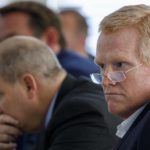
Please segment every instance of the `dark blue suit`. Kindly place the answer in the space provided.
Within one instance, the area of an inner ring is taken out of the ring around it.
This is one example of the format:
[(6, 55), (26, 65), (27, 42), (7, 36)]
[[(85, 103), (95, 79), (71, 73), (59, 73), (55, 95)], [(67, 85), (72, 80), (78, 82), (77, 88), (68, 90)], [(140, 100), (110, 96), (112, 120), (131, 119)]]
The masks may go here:
[(150, 103), (149, 103), (142, 112), (137, 118), (132, 125), (123, 138), (124, 139), (121, 139), (119, 143), (115, 149), (116, 150), (150, 150)]
[(67, 72), (75, 76), (76, 77), (83, 76), (90, 77), (90, 74), (93, 73), (99, 73), (99, 71), (100, 71), (98, 66), (88, 58), (81, 57), (81, 56), (71, 51), (64, 50), (62, 49), (60, 53), (57, 56), (58, 59), (60, 63)]

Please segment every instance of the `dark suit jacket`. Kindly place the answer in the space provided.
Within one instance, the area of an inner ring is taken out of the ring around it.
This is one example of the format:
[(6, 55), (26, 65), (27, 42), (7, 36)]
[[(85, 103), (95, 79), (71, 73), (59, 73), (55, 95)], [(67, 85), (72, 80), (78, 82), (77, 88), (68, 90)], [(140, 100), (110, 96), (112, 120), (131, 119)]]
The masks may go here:
[[(51, 121), (50, 122), (48, 128), (43, 136), (42, 141), (37, 147), (38, 150), (108, 150), (113, 147), (115, 143), (115, 139), (111, 135), (106, 124), (104, 120), (102, 107), (104, 109), (108, 109), (103, 105), (105, 101), (103, 97), (102, 91), (99, 86), (97, 86), (86, 80), (81, 79), (77, 80), (70, 76), (67, 76), (61, 87), (58, 95), (56, 101)], [(104, 115), (111, 118), (108, 113)]]
[[(97, 72), (99, 72), (99, 68), (93, 62), (88, 59), (86, 59), (72, 52), (65, 50), (60, 50), (62, 51), (58, 54), (58, 58), (60, 62), (64, 69), (65, 69), (71, 74), (77, 77), (81, 76), (85, 75), (83, 76), (89, 77), (90, 73)], [(116, 125), (120, 123), (117, 122), (120, 122), (120, 119), (116, 118), (109, 114), (106, 107), (107, 107), (103, 97), (102, 88), (99, 87), (96, 89), (92, 87), (94, 89), (88, 89), (90, 90), (84, 89), (84, 93), (86, 93), (89, 91), (91, 92), (95, 91), (95, 92), (97, 95), (96, 99), (99, 99), (101, 104), (99, 108), (99, 110), (104, 112), (104, 115), (105, 113), (107, 117), (105, 117), (106, 121), (108, 124), (110, 128), (109, 128), (114, 138), (115, 138)], [(39, 135), (37, 134), (23, 134), (23, 136), (19, 138), (17, 142), (18, 148), (17, 150), (32, 150), (34, 146), (37, 142), (36, 142), (39, 137)], [(67, 84), (69, 85), (71, 85), (70, 84), (69, 80)], [(65, 83), (65, 88), (67, 92), (66, 85)], [(59, 104), (59, 99), (58, 102)], [(75, 80), (74, 82), (76, 82)], [(85, 91), (87, 90), (87, 92)], [(74, 89), (74, 86), (73, 87)], [(107, 115), (108, 114), (110, 115)]]
[(117, 146), (116, 150), (150, 150), (150, 103), (149, 103), (142, 112), (137, 118), (132, 125), (128, 131), (125, 135), (122, 140), (120, 140), (119, 144)]

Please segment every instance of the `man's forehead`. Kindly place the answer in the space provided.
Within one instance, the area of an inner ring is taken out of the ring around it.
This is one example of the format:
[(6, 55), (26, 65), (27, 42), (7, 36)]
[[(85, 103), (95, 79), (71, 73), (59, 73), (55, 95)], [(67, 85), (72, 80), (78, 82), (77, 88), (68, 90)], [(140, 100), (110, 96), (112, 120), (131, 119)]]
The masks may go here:
[(94, 62), (95, 60), (95, 63), (99, 65), (99, 64), (108, 63), (113, 63), (117, 61), (118, 62), (129, 62), (136, 61), (138, 60), (137, 55), (134, 51), (133, 49), (133, 51), (127, 50), (113, 49), (107, 50), (109, 49), (104, 49), (102, 50), (97, 50), (96, 56)]
[[(10, 37), (17, 35), (31, 35), (32, 37), (33, 33), (32, 30), (28, 24), (28, 16), (26, 17), (27, 16), (21, 13), (15, 12), (11, 13), (8, 14), (8, 15), (1, 17), (0, 18), (0, 41), (2, 41)], [(19, 19), (18, 17), (19, 15)]]

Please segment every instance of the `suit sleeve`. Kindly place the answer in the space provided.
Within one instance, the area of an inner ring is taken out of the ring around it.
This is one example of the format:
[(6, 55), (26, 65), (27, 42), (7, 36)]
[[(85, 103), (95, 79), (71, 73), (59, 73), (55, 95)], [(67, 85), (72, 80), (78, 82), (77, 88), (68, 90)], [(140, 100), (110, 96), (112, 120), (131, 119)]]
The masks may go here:
[(54, 116), (55, 121), (54, 119), (52, 122), (56, 122), (52, 125), (56, 127), (53, 129), (53, 133), (50, 140), (52, 142), (50, 147), (49, 150), (107, 150), (111, 149), (114, 145), (114, 140), (110, 133), (104, 120), (103, 116), (100, 111), (99, 103), (90, 99), (88, 98), (90, 97), (81, 97), (75, 96), (72, 98), (71, 96), (69, 102), (68, 100), (60, 105), (56, 112)]

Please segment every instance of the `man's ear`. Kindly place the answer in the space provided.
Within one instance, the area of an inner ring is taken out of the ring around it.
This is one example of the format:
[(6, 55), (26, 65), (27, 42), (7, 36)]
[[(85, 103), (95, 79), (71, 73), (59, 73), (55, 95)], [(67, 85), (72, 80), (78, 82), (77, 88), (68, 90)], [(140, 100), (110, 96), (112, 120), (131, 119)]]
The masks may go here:
[(58, 31), (53, 27), (48, 27), (44, 33), (42, 37), (42, 39), (51, 49), (52, 47), (52, 51), (53, 50), (55, 54), (58, 54), (60, 50), (59, 39), (60, 37)]
[(27, 73), (23, 75), (21, 79), (22, 80), (27, 92), (30, 99), (34, 98), (35, 95), (37, 91), (37, 84), (36, 80), (32, 74)]

